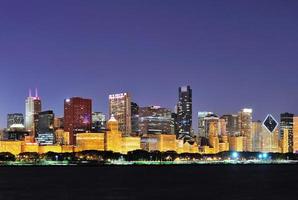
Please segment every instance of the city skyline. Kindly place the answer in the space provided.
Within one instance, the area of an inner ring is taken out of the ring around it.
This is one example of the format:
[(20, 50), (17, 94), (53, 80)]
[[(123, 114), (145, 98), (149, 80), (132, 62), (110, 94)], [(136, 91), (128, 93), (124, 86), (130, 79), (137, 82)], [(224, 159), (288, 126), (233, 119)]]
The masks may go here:
[[(224, 113), (220, 113), (209, 109), (201, 110), (193, 110), (192, 113), (193, 117), (192, 118), (193, 122), (192, 123), (192, 127), (197, 133), (198, 129), (197, 125), (198, 121), (198, 115), (203, 112), (210, 112), (220, 116), (237, 114), (241, 109), (248, 109), (246, 108), (252, 109), (253, 122), (254, 121), (258, 121), (258, 120), (262, 121), (266, 118), (268, 114), (272, 114), (276, 119), (280, 120), (280, 114), (285, 113), (292, 113), (295, 115), (297, 114), (289, 110), (280, 112), (275, 114), (269, 111), (262, 117), (264, 118), (256, 118), (256, 116), (262, 116), (252, 107), (244, 107), (240, 108), (236, 108), (232, 111), (228, 111)], [(62, 106), (64, 106), (65, 101), (70, 98), (84, 98), (91, 99), (92, 107), (92, 112), (100, 112), (109, 117), (110, 116), (109, 111), (109, 97), (111, 94), (115, 94), (117, 93), (111, 93), (106, 97), (107, 101), (107, 104), (105, 109), (101, 110), (98, 110), (92, 105), (97, 104), (95, 100), (91, 98), (88, 97), (78, 96), (67, 97), (67, 98), (61, 100), (62, 102)], [(43, 109), (40, 111), (44, 111), (53, 110), (53, 111), (57, 117), (64, 117), (64, 109), (63, 107), (61, 112), (55, 108), (48, 107), (44, 108), (44, 104), (45, 105), (47, 105), (46, 100), (41, 97), (38, 92), (38, 96), (34, 95), (32, 95), (31, 90), (32, 89), (28, 89), (29, 93), (28, 97), (24, 99), (32, 98), (33, 99), (38, 98), (38, 100), (42, 102), (43, 106)], [(19, 113), (23, 114), (25, 119), (26, 111), (25, 113), (26, 107), (23, 102), (24, 111), (23, 112), (19, 111), (6, 113), (4, 116), (0, 116), (4, 121), (0, 123), (0, 129), (6, 128), (7, 126), (7, 115), (12, 114), (19, 114)], [(140, 102), (136, 102), (134, 98), (133, 99), (133, 94), (130, 93), (131, 97), (131, 102), (135, 102), (140, 106), (138, 107), (159, 106), (171, 110), (174, 114), (177, 104), (177, 103), (172, 106), (173, 107), (168, 107), (158, 104), (153, 104), (145, 105)], [(179, 92), (179, 86), (176, 92), (176, 93)], [(35, 90), (39, 90), (36, 87)], [(123, 93), (119, 93), (117, 94), (122, 94)], [(179, 98), (177, 98), (178, 102)], [(193, 90), (192, 86), (191, 87)], [(107, 111), (102, 111), (105, 110)]]
[(201, 199), (205, 200), (220, 199), (293, 199), (297, 196), (298, 132), (298, 0), (212, 0), (53, 0), (49, 1), (31, 0), (0, 0), (0, 159), (1, 175), (0, 199), (49, 199), (53, 200), (78, 199)]
[(133, 101), (142, 103), (142, 105), (159, 105), (172, 109), (177, 103), (176, 89), (182, 85), (191, 85), (193, 90), (193, 121), (197, 123), (196, 115), (197, 111), (210, 111), (221, 114), (234, 113), (247, 106), (254, 109), (254, 119), (263, 120), (269, 112), (277, 118), (284, 112), (298, 113), (297, 68), (298, 25), (297, 2), (266, 1), (269, 4), (252, 1), (245, 3), (231, 0), (229, 4), (222, 2), (205, 2), (189, 1), (189, 4), (180, 1), (162, 2), (139, 2), (127, 3), (102, 1), (90, 3), (73, 1), (71, 5), (66, 1), (60, 1), (56, 4), (28, 1), (15, 4), (11, 2), (1, 2), (0, 7), (1, 26), (0, 67), (3, 75), (0, 81), (0, 89), (3, 95), (0, 99), (0, 126), (5, 127), (7, 113), (24, 112), (23, 101), (26, 97), (28, 88), (39, 88), (44, 110), (54, 109), (57, 116), (63, 116), (63, 99), (74, 96), (80, 96), (94, 99), (94, 110), (108, 113), (108, 94), (127, 91), (133, 95)]

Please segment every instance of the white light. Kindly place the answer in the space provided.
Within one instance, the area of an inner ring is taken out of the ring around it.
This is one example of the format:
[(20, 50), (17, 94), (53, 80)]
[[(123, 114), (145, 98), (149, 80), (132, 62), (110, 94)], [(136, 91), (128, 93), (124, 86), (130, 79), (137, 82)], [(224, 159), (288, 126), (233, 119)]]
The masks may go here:
[(248, 108), (244, 108), (243, 111), (245, 113), (252, 113), (253, 111), (253, 110)]
[(69, 103), (70, 101), (69, 97), (67, 100), (66, 98), (66, 102)]

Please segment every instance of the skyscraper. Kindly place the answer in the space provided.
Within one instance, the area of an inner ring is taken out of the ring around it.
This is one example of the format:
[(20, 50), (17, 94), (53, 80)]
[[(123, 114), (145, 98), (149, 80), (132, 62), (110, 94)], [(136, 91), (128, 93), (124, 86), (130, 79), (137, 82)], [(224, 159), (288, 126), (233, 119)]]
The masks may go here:
[(226, 114), (228, 115), (224, 115), (220, 118), (225, 119), (226, 123), (226, 128), (227, 134), (231, 136), (235, 136), (240, 134), (239, 125), (238, 115), (234, 114)]
[(139, 107), (137, 103), (133, 102), (131, 102), (131, 114), (132, 116), (140, 114), (139, 113)]
[(280, 139), (284, 139), (284, 130), (286, 129), (289, 131), (287, 132), (288, 138), (288, 150), (289, 152), (293, 152), (293, 122), (294, 114), (288, 113), (282, 113), (280, 116)]
[(198, 112), (198, 127), (199, 137), (206, 138), (208, 138), (208, 126), (210, 126), (206, 123), (208, 123), (208, 119), (216, 118), (217, 121), (218, 119), (218, 117), (217, 116), (212, 113), (214, 112)]
[(8, 114), (7, 117), (7, 127), (8, 129), (11, 128), (12, 125), (20, 125), (24, 126), (24, 117), (22, 113), (14, 113), (12, 114)]
[(40, 112), (37, 116), (36, 123), (36, 127), (37, 139), (36, 137), (37, 142), (41, 145), (51, 145), (55, 143), (54, 123), (54, 119), (55, 117), (53, 111), (49, 110), (49, 111)]
[(176, 112), (172, 112), (171, 117), (171, 124), (173, 125), (171, 125), (174, 129), (174, 134), (177, 135), (178, 135), (178, 128), (177, 117), (177, 113)]
[(112, 114), (118, 122), (119, 126), (119, 131), (121, 131), (123, 135), (124, 136), (128, 136), (130, 135), (132, 131), (131, 126), (131, 98), (129, 94), (127, 93), (121, 93), (119, 94), (115, 94), (109, 95), (109, 113), (111, 118)]
[(131, 124), (132, 134), (137, 135), (138, 135), (140, 131), (139, 128), (139, 107), (137, 103), (133, 102), (131, 102)]
[(298, 151), (298, 116), (295, 116), (293, 119), (293, 153), (296, 153), (297, 155)]
[(239, 115), (239, 119), (240, 135), (243, 136), (244, 139), (243, 144), (243, 150), (246, 151), (251, 152), (252, 150), (252, 111), (253, 113), (252, 109), (245, 108), (240, 111), (238, 117)]
[(182, 86), (184, 87), (179, 87), (179, 100), (177, 106), (177, 114), (178, 134), (178, 138), (181, 139), (188, 139), (192, 137), (191, 135), (192, 123), (192, 91), (190, 87), (191, 86)]
[(262, 126), (262, 122), (260, 121), (253, 121), (252, 124), (252, 148), (254, 152), (257, 152), (262, 150), (262, 130), (263, 132)]
[(29, 96), (26, 100), (25, 105), (25, 129), (31, 132), (31, 135), (35, 135), (35, 129), (34, 122), (36, 115), (40, 112), (41, 112), (42, 105), (41, 104), (41, 100), (39, 96), (38, 97), (38, 93), (37, 88), (35, 92), (35, 97), (32, 97), (31, 90), (29, 90)]
[(86, 99), (79, 97), (74, 97), (69, 99), (65, 99), (64, 104), (64, 130), (70, 133), (70, 142), (71, 144), (75, 144), (75, 137), (77, 133), (81, 133), (83, 132), (90, 131), (91, 130), (92, 118), (92, 100), (90, 99)]
[(141, 107), (139, 110), (139, 125), (140, 133), (141, 135), (152, 134), (174, 134), (175, 130), (172, 121), (172, 114), (171, 110), (157, 106), (150, 106), (148, 107)]

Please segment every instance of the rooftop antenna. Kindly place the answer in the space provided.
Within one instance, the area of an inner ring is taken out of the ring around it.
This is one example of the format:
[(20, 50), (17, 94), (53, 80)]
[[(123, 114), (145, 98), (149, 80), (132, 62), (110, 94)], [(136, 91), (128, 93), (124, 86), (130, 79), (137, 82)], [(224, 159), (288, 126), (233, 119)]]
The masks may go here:
[(30, 88), (29, 91), (29, 97), (32, 97), (32, 92)]
[(36, 87), (35, 92), (35, 96), (37, 99), (38, 95), (38, 89)]

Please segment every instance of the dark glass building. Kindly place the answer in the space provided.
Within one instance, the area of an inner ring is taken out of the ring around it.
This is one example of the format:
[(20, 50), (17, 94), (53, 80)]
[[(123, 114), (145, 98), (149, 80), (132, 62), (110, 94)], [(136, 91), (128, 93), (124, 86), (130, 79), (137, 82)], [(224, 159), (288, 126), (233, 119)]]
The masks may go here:
[(37, 135), (36, 139), (39, 144), (42, 145), (51, 145), (55, 143), (54, 121), (54, 119), (55, 117), (53, 111), (50, 110), (48, 111), (41, 112), (37, 115), (36, 120), (36, 131)]
[(77, 133), (87, 132), (91, 130), (92, 122), (92, 100), (90, 99), (86, 99), (78, 97), (72, 97), (74, 98), (66, 99), (64, 102), (64, 129), (65, 131), (70, 133), (70, 144), (75, 144), (76, 139), (75, 137)]
[(131, 102), (131, 121), (132, 135), (139, 135), (140, 132), (139, 127), (139, 107), (137, 103), (133, 102)]
[(188, 139), (192, 137), (191, 133), (192, 125), (192, 89), (189, 87), (191, 86), (184, 86), (179, 88), (179, 100), (177, 106), (177, 116), (178, 134), (178, 138), (181, 139)]
[(289, 113), (285, 112), (287, 113), (282, 113), (280, 116), (280, 138), (283, 138), (285, 128), (286, 129), (288, 129), (288, 150), (289, 152), (293, 152), (293, 122), (294, 114)]
[(139, 113), (139, 107), (137, 103), (133, 102), (131, 102), (131, 114), (132, 116), (140, 114)]
[(177, 116), (178, 116), (177, 113), (173, 112), (171, 114), (171, 126), (173, 127), (175, 135), (179, 134), (178, 133), (178, 129)]
[(171, 110), (157, 106), (152, 106), (148, 107), (141, 107), (139, 110), (139, 123), (140, 135), (155, 134), (174, 134), (174, 127), (172, 123), (172, 114)]

